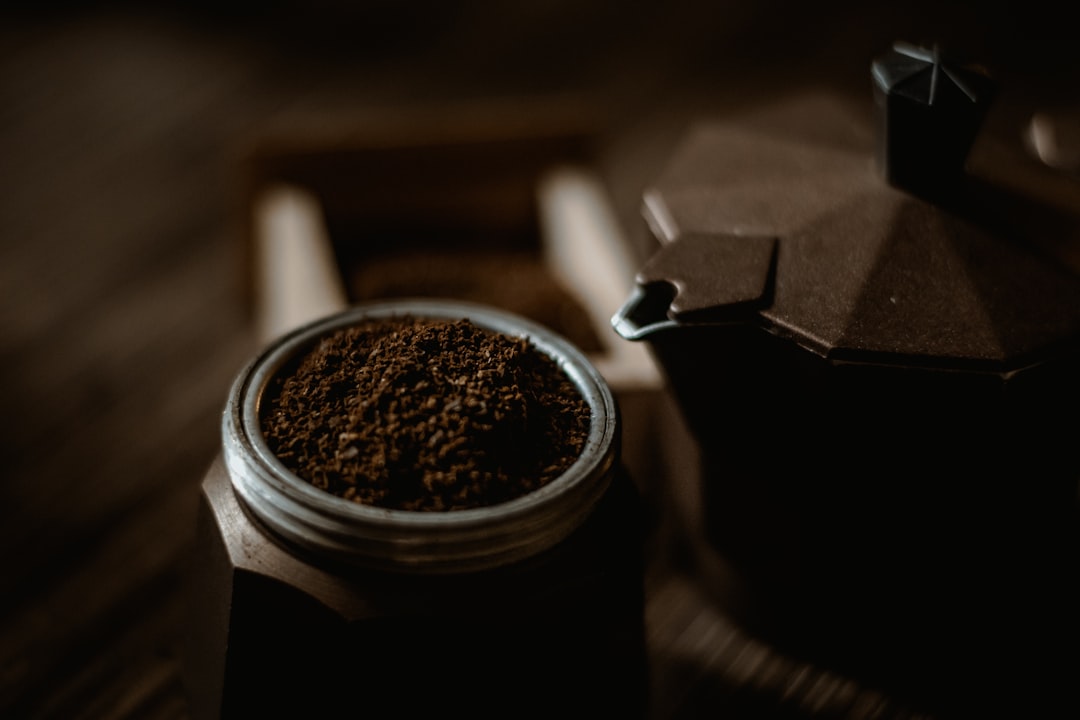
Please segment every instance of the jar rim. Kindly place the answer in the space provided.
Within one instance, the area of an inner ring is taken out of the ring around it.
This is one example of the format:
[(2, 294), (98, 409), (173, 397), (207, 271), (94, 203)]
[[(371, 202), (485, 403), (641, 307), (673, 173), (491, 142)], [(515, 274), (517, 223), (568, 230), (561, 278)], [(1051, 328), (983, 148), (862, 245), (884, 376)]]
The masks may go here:
[[(321, 556), (389, 570), (431, 572), (480, 569), (504, 564), (539, 553), (563, 539), (586, 519), (612, 479), (617, 451), (618, 415), (610, 388), (582, 351), (553, 330), (512, 312), (471, 301), (431, 298), (405, 298), (361, 303), (310, 322), (284, 334), (256, 355), (233, 381), (223, 416), (222, 429), (225, 460), (233, 488), (243, 507), (280, 539)], [(466, 319), (486, 330), (527, 339), (534, 348), (552, 358), (574, 384), (591, 410), (589, 428), (582, 453), (562, 475), (532, 492), (498, 504), (450, 511), (411, 511), (356, 503), (320, 489), (295, 474), (274, 454), (261, 432), (260, 407), (271, 381), (286, 364), (327, 335), (369, 319), (387, 319), (404, 316), (440, 320)]]

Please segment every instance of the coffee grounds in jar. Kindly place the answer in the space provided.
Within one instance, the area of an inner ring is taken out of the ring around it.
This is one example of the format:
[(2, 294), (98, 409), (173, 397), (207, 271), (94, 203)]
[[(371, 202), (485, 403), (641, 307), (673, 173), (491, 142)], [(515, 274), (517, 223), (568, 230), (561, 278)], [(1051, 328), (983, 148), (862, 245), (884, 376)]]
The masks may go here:
[(272, 451), (293, 473), (323, 490), (357, 503), (414, 511), (446, 511), (494, 505), (534, 491), (564, 473), (582, 451), (589, 428), (589, 408), (577, 388), (556, 362), (523, 339), (482, 329), (468, 320), (431, 320), (406, 317), (367, 320), (323, 338), (293, 369), (280, 372), (261, 412), (262, 431)]

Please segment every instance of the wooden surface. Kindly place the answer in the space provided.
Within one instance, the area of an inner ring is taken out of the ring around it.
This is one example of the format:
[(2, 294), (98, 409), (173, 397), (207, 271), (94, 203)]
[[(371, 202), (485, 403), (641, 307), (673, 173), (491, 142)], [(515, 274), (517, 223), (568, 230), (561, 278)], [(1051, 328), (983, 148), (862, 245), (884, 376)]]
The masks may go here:
[[(821, 72), (844, 87), (865, 87), (865, 60), (918, 23), (909, 7), (888, 8), (871, 24), (843, 2), (829, 16), (776, 3), (712, 3), (705, 9), (678, 2), (666, 13), (599, 2), (529, 3), (501, 14), (477, 3), (377, 3), (361, 7), (318, 2), (319, 14), (282, 2), (258, 12), (239, 5), (194, 4), (150, 12), (122, 4), (48, 4), (0, 13), (0, 458), (0, 718), (184, 718), (188, 714), (179, 674), (185, 605), (183, 592), (199, 482), (218, 449), (218, 418), (228, 384), (256, 345), (241, 289), (244, 270), (238, 235), (244, 212), (237, 168), (248, 142), (267, 128), (342, 116), (429, 122), (446, 105), (580, 104), (617, 120), (604, 167), (620, 215), (635, 233), (638, 195), (688, 116), (702, 108), (733, 107)], [(698, 674), (671, 674), (664, 716), (782, 717), (775, 703), (726, 702), (722, 683), (704, 694)], [(1048, 20), (1049, 42), (1014, 48), (999, 23), (980, 36), (979, 51), (1022, 61), (1017, 67), (1040, 80), (1026, 87), (1053, 106), (1058, 88), (1040, 70), (1065, 58), (1060, 25)], [(724, 628), (724, 620), (702, 616), (703, 601), (675, 581), (662, 587), (678, 600), (652, 611), (666, 638), (699, 642)], [(787, 713), (813, 713), (829, 705), (789, 687)], [(1025, 39), (1043, 24), (1039, 5), (993, 11), (1019, 13)], [(974, 9), (961, 4), (951, 13), (934, 7), (934, 20), (953, 32)], [(863, 717), (888, 715), (888, 702), (856, 695), (865, 704)], [(767, 659), (750, 649), (739, 666), (751, 672)]]

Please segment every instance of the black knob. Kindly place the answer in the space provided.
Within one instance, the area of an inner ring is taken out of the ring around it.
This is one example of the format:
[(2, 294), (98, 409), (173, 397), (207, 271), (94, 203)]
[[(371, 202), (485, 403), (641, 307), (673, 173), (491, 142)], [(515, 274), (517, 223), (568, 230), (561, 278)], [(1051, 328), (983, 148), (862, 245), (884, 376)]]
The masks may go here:
[(985, 69), (973, 64), (960, 64), (945, 56), (938, 47), (926, 48), (896, 42), (891, 50), (876, 59), (871, 66), (879, 128), (877, 158), (879, 169), (890, 184), (921, 194), (936, 195), (949, 190), (963, 177), (967, 158), (996, 90), (996, 82)]

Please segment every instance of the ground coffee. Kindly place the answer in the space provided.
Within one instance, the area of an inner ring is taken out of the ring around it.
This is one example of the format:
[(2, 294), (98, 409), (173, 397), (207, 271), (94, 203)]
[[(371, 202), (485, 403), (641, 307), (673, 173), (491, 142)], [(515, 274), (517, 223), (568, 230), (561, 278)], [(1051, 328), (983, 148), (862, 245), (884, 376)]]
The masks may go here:
[(292, 367), (279, 372), (261, 411), (262, 431), (273, 453), (295, 474), (322, 489), (355, 502), (402, 510), (443, 511), (482, 507), (507, 501), (542, 487), (565, 472), (582, 451), (589, 428), (591, 411), (574, 384), (555, 362), (524, 339), (482, 329), (466, 319), (454, 321), (402, 317), (371, 319), (325, 337)]

